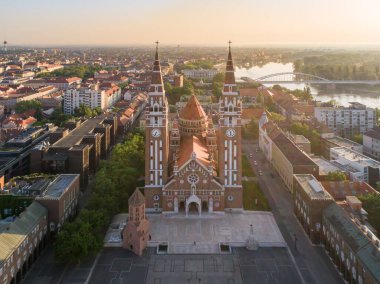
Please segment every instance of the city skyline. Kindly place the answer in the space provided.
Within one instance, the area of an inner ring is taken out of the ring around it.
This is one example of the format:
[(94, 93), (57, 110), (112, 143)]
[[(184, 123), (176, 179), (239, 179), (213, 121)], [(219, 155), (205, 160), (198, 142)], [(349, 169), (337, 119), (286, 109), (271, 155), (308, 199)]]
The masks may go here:
[[(289, 0), (278, 3), (274, 1), (257, 1), (239, 0), (232, 3), (225, 1), (184, 1), (164, 0), (159, 3), (152, 0), (145, 0), (138, 3), (118, 0), (100, 1), (75, 1), (53, 2), (45, 0), (33, 0), (28, 2), (20, 1), (0, 1), (0, 10), (5, 11), (14, 11), (15, 13), (5, 13), (0, 19), (0, 37), (11, 45), (146, 45), (158, 38), (163, 45), (223, 45), (230, 38), (235, 45), (255, 45), (259, 44), (280, 45), (298, 44), (311, 45), (380, 45), (380, 26), (378, 22), (380, 15), (380, 2), (373, 0), (367, 0), (363, 2), (337, 0), (331, 1), (323, 0), (306, 4), (300, 0)], [(19, 19), (15, 23), (14, 16), (16, 11)]]

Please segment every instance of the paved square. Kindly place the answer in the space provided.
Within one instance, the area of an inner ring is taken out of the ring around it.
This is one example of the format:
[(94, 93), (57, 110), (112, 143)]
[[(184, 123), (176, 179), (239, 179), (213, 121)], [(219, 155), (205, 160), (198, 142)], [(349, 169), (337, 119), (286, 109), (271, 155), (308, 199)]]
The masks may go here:
[[(234, 248), (231, 255), (208, 255), (204, 254), (198, 255), (156, 255), (154, 248), (148, 248), (140, 258), (129, 251), (121, 248), (105, 248), (102, 253), (92, 275), (89, 283), (94, 284), (124, 283), (141, 284), (180, 284), (184, 283), (197, 284), (212, 284), (216, 283), (225, 284), (257, 284), (274, 283), (295, 284), (302, 283), (299, 277), (296, 269), (286, 248), (276, 247), (278, 248), (260, 248), (256, 251), (249, 251), (244, 248)], [(113, 271), (115, 268), (117, 272)]]
[[(160, 214), (146, 214), (151, 226), (150, 233), (151, 239), (147, 245), (151, 247), (157, 247), (159, 243), (168, 242), (168, 254), (215, 254), (220, 253), (219, 248), (219, 243), (227, 243), (234, 247), (245, 247), (250, 235), (252, 224), (254, 238), (258, 243), (260, 247), (285, 247), (286, 244), (277, 225), (271, 212), (247, 211), (243, 213), (205, 214), (201, 216), (186, 216), (183, 214), (170, 215)], [(121, 239), (117, 240), (117, 236), (120, 236), (122, 225), (127, 219), (127, 214), (120, 214), (115, 217), (105, 238), (106, 247), (121, 247)]]

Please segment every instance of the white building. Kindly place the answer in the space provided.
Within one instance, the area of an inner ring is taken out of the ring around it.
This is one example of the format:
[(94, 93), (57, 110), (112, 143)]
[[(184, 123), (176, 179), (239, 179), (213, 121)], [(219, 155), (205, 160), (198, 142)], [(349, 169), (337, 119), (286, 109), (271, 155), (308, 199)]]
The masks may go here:
[(380, 127), (374, 127), (374, 128), (363, 134), (363, 153), (377, 160), (380, 160)]
[(105, 83), (107, 84), (82, 85), (75, 88), (69, 89), (65, 91), (64, 98), (64, 113), (69, 114), (73, 114), (75, 109), (82, 105), (86, 106), (92, 109), (99, 107), (104, 110), (111, 106), (121, 99), (121, 91), (119, 87), (113, 84)]
[(213, 79), (213, 78), (218, 72), (217, 70), (213, 69), (185, 69), (182, 71), (185, 77), (196, 79)]
[(350, 137), (358, 133), (364, 133), (374, 127), (376, 122), (376, 114), (375, 109), (369, 108), (362, 104), (354, 102), (350, 102), (350, 107), (315, 107), (314, 115), (317, 120), (327, 126), (331, 129), (337, 134), (343, 136)]
[(364, 181), (370, 184), (371, 186), (376, 187), (376, 184), (379, 179), (379, 175), (380, 163), (374, 160), (369, 157), (352, 150), (345, 147), (336, 147), (330, 149), (330, 158), (333, 163), (339, 167), (349, 172), (350, 172), (350, 179), (353, 180)]

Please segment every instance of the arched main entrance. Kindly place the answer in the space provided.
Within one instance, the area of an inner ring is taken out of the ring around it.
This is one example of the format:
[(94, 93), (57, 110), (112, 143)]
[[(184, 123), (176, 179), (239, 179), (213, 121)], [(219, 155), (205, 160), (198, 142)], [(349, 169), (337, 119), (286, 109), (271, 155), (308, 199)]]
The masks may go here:
[(188, 216), (190, 206), (192, 205), (197, 207), (199, 216), (201, 215), (202, 207), (202, 206), (200, 198), (193, 194), (188, 198), (186, 200), (186, 216)]

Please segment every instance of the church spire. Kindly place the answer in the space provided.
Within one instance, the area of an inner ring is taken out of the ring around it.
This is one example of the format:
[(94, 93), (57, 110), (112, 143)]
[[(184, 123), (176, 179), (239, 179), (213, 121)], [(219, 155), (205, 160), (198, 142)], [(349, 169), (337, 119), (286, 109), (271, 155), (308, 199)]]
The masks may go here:
[[(157, 41), (155, 42), (156, 46), (155, 59), (153, 67), (152, 75), (152, 79), (151, 84), (154, 85), (161, 85), (163, 89), (163, 83), (160, 64), (158, 53), (158, 46), (159, 42)], [(154, 89), (154, 86), (150, 87), (152, 88), (153, 87)]]
[(234, 70), (232, 58), (231, 49), (231, 41), (229, 41), (229, 49), (227, 62), (226, 67), (225, 81), (224, 84), (227, 85), (233, 85), (237, 84), (235, 82)]

